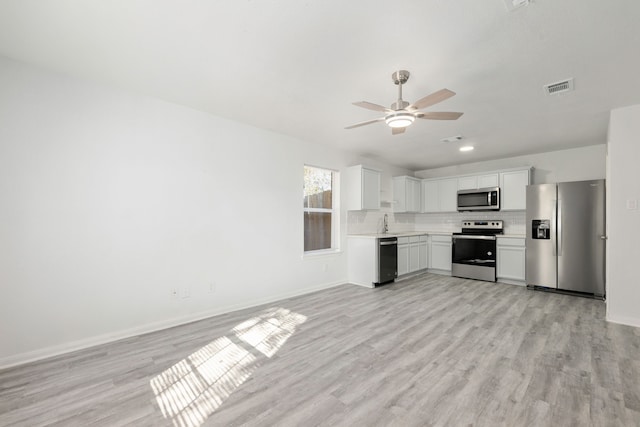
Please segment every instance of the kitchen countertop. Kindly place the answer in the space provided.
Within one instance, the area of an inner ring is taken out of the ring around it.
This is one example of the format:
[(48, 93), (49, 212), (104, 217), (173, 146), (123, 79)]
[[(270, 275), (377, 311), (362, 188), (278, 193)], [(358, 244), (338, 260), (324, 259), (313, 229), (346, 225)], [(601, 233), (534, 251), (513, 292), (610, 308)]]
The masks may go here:
[(442, 235), (451, 236), (453, 232), (441, 231), (411, 231), (407, 232), (399, 232), (377, 233), (355, 234), (349, 234), (348, 237), (378, 238), (391, 237), (405, 237), (425, 235)]
[[(454, 233), (450, 231), (411, 231), (407, 232), (398, 232), (378, 233), (353, 234), (349, 234), (348, 237), (378, 238), (391, 237), (406, 237), (424, 235), (439, 235), (450, 236)], [(496, 237), (503, 238), (514, 238), (525, 239), (527, 235), (523, 234), (501, 234)]]

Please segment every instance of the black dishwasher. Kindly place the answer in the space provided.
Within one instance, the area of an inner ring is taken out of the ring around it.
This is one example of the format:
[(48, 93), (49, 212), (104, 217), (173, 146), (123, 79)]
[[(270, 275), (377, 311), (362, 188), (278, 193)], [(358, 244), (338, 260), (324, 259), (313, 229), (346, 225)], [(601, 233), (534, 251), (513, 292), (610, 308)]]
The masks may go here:
[(385, 237), (383, 238), (378, 238), (377, 253), (378, 251), (378, 267), (376, 285), (393, 282), (397, 276), (397, 237)]

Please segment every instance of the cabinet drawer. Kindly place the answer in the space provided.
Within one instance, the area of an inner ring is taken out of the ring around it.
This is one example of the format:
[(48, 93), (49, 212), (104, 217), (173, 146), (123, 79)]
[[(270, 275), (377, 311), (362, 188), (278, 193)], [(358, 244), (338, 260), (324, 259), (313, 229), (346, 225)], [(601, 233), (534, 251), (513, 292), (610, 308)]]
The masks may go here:
[(420, 241), (421, 242), (427, 242), (428, 238), (428, 236), (426, 235), (421, 235), (420, 237), (419, 235)]
[(452, 238), (451, 236), (443, 235), (432, 235), (431, 237), (431, 241), (434, 242), (452, 243)]
[(420, 241), (420, 236), (410, 236), (409, 238), (409, 242), (412, 243), (416, 243)]
[(525, 247), (525, 239), (523, 238), (514, 238), (498, 237), (497, 240), (497, 246), (506, 246), (521, 247)]
[(404, 244), (408, 244), (409, 242), (409, 237), (398, 237), (397, 240), (398, 245)]

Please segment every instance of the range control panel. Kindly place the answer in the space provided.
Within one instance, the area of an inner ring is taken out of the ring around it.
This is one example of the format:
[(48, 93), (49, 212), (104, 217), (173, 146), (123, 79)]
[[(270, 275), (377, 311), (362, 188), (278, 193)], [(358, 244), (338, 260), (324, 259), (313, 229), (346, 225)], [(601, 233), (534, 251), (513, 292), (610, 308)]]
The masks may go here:
[(503, 228), (503, 220), (467, 220), (462, 222), (462, 229), (469, 229), (502, 230)]

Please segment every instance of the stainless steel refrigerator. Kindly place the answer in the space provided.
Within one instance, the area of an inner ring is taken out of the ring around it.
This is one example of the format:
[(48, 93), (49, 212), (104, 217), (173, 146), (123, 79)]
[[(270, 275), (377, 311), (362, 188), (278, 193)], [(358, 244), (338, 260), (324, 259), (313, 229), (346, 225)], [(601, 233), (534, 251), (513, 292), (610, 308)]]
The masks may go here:
[(526, 283), (530, 286), (536, 286), (585, 293), (605, 298), (605, 180), (592, 180), (564, 183), (532, 185), (527, 186), (526, 201)]

